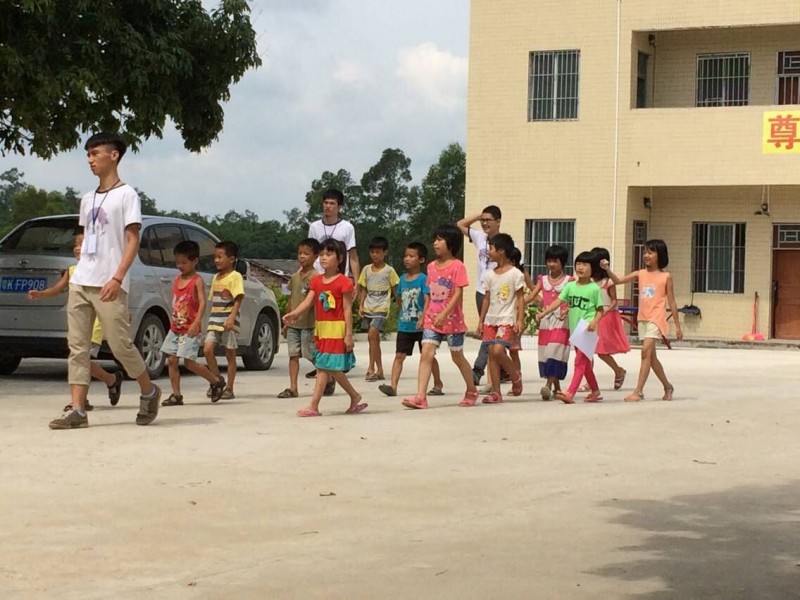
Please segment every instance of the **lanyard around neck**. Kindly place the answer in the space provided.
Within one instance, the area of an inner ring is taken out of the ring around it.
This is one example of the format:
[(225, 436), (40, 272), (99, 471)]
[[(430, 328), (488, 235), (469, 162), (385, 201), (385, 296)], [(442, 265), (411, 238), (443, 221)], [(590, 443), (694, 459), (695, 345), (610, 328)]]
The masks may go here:
[(96, 220), (99, 213), (105, 200), (110, 192), (122, 181), (118, 178), (114, 184), (106, 190), (105, 194), (101, 200), (100, 204), (95, 211), (95, 204), (97, 195), (99, 191), (99, 188), (94, 191), (92, 209), (91, 217), (92, 225), (92, 229), (94, 232)]

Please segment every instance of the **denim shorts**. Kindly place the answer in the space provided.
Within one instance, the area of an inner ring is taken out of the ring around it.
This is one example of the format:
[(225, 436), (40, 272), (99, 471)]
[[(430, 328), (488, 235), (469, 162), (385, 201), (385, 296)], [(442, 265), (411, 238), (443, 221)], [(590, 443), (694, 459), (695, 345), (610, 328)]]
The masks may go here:
[(446, 341), (451, 352), (462, 351), (463, 349), (465, 332), (463, 332), (448, 334), (440, 333), (430, 329), (424, 329), (422, 339), (422, 344), (434, 344), (438, 348), (442, 341)]
[(381, 332), (383, 331), (387, 318), (387, 314), (366, 314), (362, 317), (361, 326), (362, 330), (369, 330), (370, 328), (374, 328)]
[(311, 361), (315, 350), (314, 329), (310, 328), (305, 328), (287, 327), (287, 339), (288, 353), (289, 357), (297, 357), (301, 356)]
[(213, 343), (216, 345), (221, 345), (229, 349), (238, 349), (237, 334), (234, 330), (226, 331), (219, 331), (209, 330), (206, 335), (205, 343)]
[(185, 334), (178, 334), (170, 330), (167, 335), (162, 345), (161, 350), (165, 355), (192, 360), (197, 360), (200, 348), (201, 336), (191, 337)]

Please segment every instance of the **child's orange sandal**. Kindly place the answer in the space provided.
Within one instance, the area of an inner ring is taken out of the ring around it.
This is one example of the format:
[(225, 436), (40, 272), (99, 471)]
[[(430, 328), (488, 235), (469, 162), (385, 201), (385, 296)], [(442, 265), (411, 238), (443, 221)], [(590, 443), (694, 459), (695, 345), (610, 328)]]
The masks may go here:
[(664, 387), (664, 396), (663, 394), (662, 400), (667, 401), (671, 401), (673, 398), (674, 391), (674, 387), (671, 385), (669, 385)]
[(644, 394), (635, 389), (634, 391), (624, 398), (624, 402), (638, 402), (644, 399)]

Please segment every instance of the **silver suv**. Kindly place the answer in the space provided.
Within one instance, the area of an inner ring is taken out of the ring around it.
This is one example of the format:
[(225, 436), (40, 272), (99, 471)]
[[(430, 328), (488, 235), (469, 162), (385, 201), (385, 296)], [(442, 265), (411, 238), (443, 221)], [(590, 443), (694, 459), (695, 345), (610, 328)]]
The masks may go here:
[[(68, 356), (66, 306), (67, 294), (32, 302), (27, 299), (28, 290), (42, 290), (55, 284), (65, 269), (75, 262), (72, 251), (74, 237), (80, 230), (77, 214), (36, 218), (22, 223), (0, 241), (0, 375), (12, 374), (24, 357), (46, 357), (63, 358)], [(177, 273), (174, 262), (173, 248), (181, 240), (196, 240), (200, 248), (198, 271), (204, 278), (208, 287), (215, 272), (214, 251), (218, 239), (207, 230), (186, 220), (163, 217), (143, 216), (139, 252), (130, 270), (129, 304), (134, 344), (141, 353), (151, 377), (158, 377), (164, 369), (165, 356), (159, 351), (169, 325), (173, 279)], [(245, 277), (245, 295), (240, 314), (239, 352), (246, 368), (252, 370), (270, 369), (277, 348), (280, 317), (274, 293), (253, 277), (248, 276), (249, 264), (241, 259), (236, 268)], [(108, 348), (104, 343), (101, 358), (111, 358)]]

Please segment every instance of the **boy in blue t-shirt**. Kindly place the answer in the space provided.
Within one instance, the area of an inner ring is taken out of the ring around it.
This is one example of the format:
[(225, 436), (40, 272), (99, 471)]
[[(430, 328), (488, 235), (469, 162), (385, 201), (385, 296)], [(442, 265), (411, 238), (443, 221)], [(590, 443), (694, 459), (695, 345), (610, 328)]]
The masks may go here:
[[(413, 242), (406, 247), (403, 262), (407, 272), (400, 278), (396, 293), (399, 309), (395, 358), (392, 366), (391, 385), (383, 384), (379, 386), (379, 390), (388, 396), (397, 396), (397, 389), (405, 358), (412, 355), (415, 343), (421, 349), (423, 317), (429, 300), (429, 288), (427, 284), (427, 277), (421, 266), (427, 261), (427, 246), (418, 242)], [(443, 385), (437, 360), (433, 358), (432, 373), (434, 380), (434, 387), (427, 393), (431, 395), (443, 395)]]

